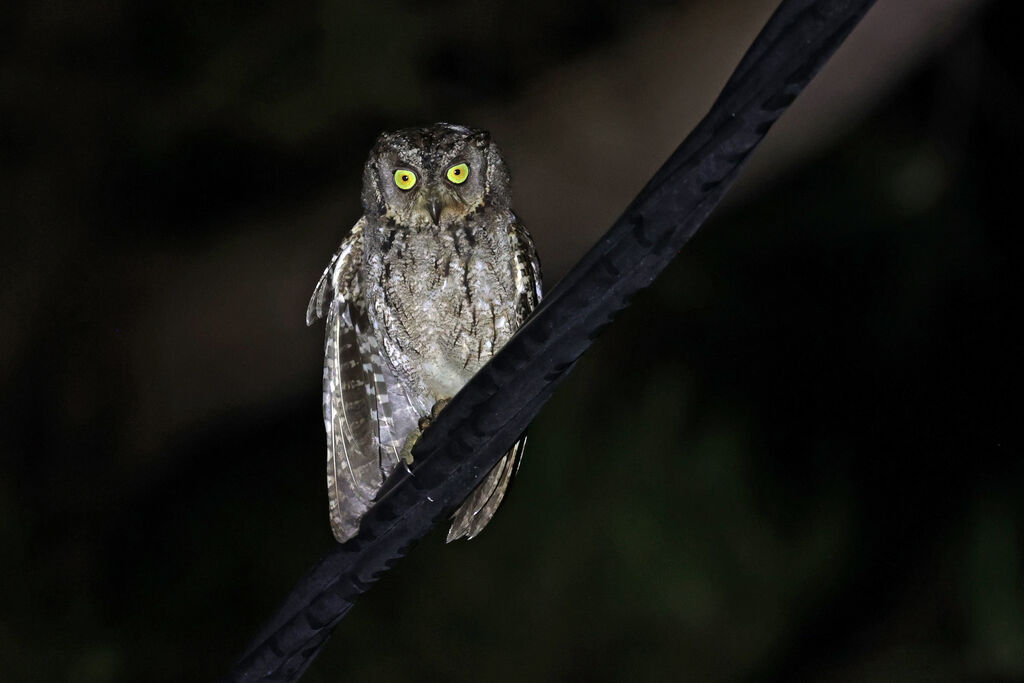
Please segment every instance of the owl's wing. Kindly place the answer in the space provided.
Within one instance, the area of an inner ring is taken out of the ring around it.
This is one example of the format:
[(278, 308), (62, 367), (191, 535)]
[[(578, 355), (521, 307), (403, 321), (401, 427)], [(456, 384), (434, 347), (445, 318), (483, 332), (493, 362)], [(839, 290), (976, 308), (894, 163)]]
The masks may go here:
[[(511, 479), (521, 463), (526, 441), (525, 434), (502, 458), (453, 514), (451, 527), (446, 540), (448, 542), (464, 537), (470, 539), (480, 533), (494, 515), (503, 498)], [(514, 278), (517, 307), (517, 326), (522, 324), (540, 301), (542, 294), (540, 266), (532, 238), (522, 224), (516, 219), (509, 224), (508, 236), (514, 257)]]
[(320, 277), (308, 304), (305, 317), (306, 325), (310, 326), (328, 312), (326, 308), (334, 298), (340, 298), (354, 303), (361, 302), (360, 281), (359, 273), (362, 260), (363, 233), (366, 223), (365, 217), (361, 217), (343, 240)]
[(307, 325), (326, 314), (326, 327), (323, 384), (323, 409), (327, 440), (327, 479), (332, 530), (340, 543), (349, 540), (358, 530), (360, 521), (386, 477), (396, 465), (397, 458), (390, 455), (392, 437), (388, 433), (382, 444), (381, 424), (389, 422), (390, 410), (381, 411), (381, 393), (386, 399), (388, 378), (382, 372), (377, 343), (368, 319), (361, 281), (362, 243), (365, 220), (361, 219), (344, 240), (319, 281), (307, 308)]
[(376, 382), (376, 395), (379, 420), (379, 440), (381, 448), (381, 457), (382, 469), (388, 477), (399, 462), (401, 451), (408, 437), (419, 430), (418, 422), (421, 417), (429, 414), (430, 410), (420, 398), (411, 396), (404, 387), (391, 373), (386, 363), (377, 355), (374, 362)]
[(521, 325), (539, 303), (542, 297), (542, 280), (540, 263), (532, 237), (521, 222), (515, 216), (509, 226), (508, 235), (514, 257), (514, 279), (516, 291), (518, 320), (517, 327)]

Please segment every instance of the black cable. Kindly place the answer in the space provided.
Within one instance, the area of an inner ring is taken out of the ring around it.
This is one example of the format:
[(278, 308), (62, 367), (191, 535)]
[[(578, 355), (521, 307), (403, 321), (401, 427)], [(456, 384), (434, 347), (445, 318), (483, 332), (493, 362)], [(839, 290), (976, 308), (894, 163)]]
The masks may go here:
[(455, 396), (415, 446), (412, 473), (401, 470), (387, 483), (380, 501), (366, 514), (357, 537), (331, 551), (303, 577), (281, 607), (252, 642), (226, 679), (230, 681), (297, 681), (358, 596), (469, 493), (525, 429), (579, 357), (636, 292), (650, 284), (701, 225), (729, 187), (749, 154), (872, 5), (874, 0), (783, 0), (742, 60), (707, 115), (664, 164), (612, 227), (545, 299), (517, 335)]

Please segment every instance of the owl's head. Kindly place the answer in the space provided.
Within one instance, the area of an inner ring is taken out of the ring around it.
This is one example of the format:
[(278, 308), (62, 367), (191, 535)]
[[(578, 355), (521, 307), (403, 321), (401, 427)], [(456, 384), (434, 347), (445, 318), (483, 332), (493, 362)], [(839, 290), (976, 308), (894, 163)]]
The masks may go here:
[(468, 215), (485, 207), (508, 208), (508, 173), (499, 151), (487, 132), (447, 123), (438, 123), (430, 126), (405, 129), (381, 135), (372, 149), (364, 171), (362, 202), (366, 215), (387, 216), (400, 225), (419, 228), (444, 227), (461, 222)]

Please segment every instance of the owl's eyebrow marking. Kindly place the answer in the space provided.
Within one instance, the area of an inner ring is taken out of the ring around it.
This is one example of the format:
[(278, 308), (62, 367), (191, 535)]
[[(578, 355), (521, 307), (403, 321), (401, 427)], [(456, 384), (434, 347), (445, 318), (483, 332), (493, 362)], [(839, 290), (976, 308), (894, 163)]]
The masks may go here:
[(229, 674), (227, 681), (298, 681), (355, 601), (458, 504), (509, 449), (597, 336), (642, 288), (649, 286), (701, 226), (735, 180), (745, 159), (868, 11), (875, 0), (783, 0), (731, 75), (709, 112), (677, 148), (606, 233), (548, 295), (521, 329), (463, 388), (440, 413), (413, 449), (413, 475), (400, 469), (363, 519), (359, 534), (318, 560), (248, 646)]

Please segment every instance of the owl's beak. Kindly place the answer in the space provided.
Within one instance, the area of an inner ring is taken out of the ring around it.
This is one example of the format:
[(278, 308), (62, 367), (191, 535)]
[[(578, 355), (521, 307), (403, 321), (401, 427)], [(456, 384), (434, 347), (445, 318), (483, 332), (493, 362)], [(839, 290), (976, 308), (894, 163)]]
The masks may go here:
[(441, 200), (436, 196), (431, 196), (428, 200), (428, 211), (435, 226), (439, 225), (439, 219), (441, 214), (442, 206)]

